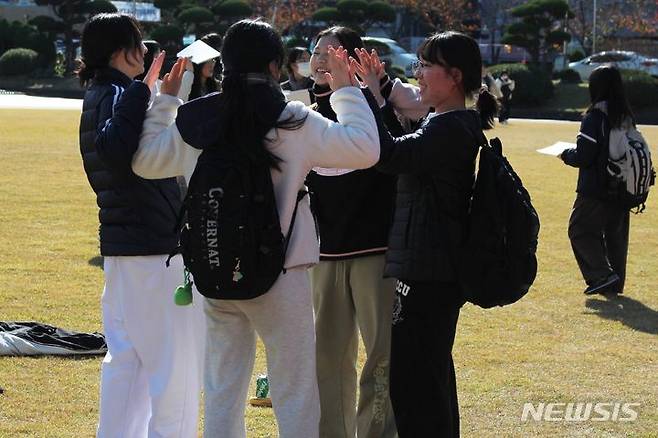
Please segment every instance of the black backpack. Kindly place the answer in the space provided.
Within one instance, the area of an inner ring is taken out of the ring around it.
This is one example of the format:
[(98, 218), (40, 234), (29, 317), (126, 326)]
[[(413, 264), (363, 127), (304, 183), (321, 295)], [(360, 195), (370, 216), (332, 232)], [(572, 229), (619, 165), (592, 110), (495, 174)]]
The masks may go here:
[(292, 231), (299, 202), (307, 192), (299, 191), (288, 234), (285, 238), (282, 234), (269, 165), (256, 163), (239, 150), (227, 147), (205, 148), (200, 156), (190, 181), (182, 212), (187, 214), (187, 220), (181, 231), (180, 245), (177, 250), (182, 254), (185, 266), (192, 274), (198, 291), (208, 298), (241, 300), (254, 298), (268, 292), (283, 270), (286, 251)]
[(502, 144), (499, 139), (494, 137), (489, 144), (482, 133), (481, 140), (479, 164), (470, 207), (467, 239), (460, 251), (458, 272), (466, 300), (483, 308), (502, 306), (516, 302), (527, 293), (536, 276), (537, 268), (536, 252), (540, 225), (538, 215), (531, 202), (530, 196), (512, 167), (502, 153)]

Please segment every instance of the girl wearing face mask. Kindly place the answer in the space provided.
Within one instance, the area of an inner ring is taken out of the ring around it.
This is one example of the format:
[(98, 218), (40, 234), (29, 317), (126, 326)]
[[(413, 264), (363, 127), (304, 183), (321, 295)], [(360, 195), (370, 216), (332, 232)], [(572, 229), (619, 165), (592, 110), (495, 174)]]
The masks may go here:
[(288, 91), (294, 91), (304, 89), (310, 89), (313, 85), (313, 80), (309, 77), (311, 76), (310, 65), (310, 54), (307, 49), (300, 47), (296, 47), (289, 50), (288, 54), (288, 58), (285, 66), (289, 79), (281, 84), (281, 89)]
[(156, 181), (142, 179), (132, 172), (131, 162), (138, 145), (146, 110), (164, 58), (164, 52), (156, 57), (143, 82), (132, 80), (144, 72), (144, 57), (146, 50), (137, 21), (132, 16), (121, 14), (98, 14), (86, 24), (81, 37), (82, 64), (77, 73), (82, 84), (87, 86), (80, 123), (80, 148), (87, 178), (96, 195), (100, 222), (100, 251), (104, 259), (105, 287), (101, 299), (103, 323), (108, 351), (101, 368), (98, 437), (145, 437), (160, 436), (190, 438), (196, 436), (200, 387), (201, 347), (194, 341), (203, 327), (198, 322), (203, 315), (200, 306), (181, 308), (175, 305), (170, 294), (180, 282), (183, 275), (182, 259), (174, 258), (169, 269), (164, 266), (168, 253), (178, 243), (177, 216), (182, 204), (176, 175)]

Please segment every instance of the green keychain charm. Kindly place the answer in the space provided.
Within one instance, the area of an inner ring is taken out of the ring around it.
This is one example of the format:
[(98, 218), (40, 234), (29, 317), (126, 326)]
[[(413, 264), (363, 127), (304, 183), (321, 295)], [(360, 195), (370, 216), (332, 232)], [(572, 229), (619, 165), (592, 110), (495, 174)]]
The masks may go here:
[(184, 274), (184, 284), (177, 287), (175, 291), (174, 298), (175, 304), (181, 306), (185, 306), (191, 304), (193, 300), (192, 287), (192, 283), (190, 279), (189, 271), (185, 267)]

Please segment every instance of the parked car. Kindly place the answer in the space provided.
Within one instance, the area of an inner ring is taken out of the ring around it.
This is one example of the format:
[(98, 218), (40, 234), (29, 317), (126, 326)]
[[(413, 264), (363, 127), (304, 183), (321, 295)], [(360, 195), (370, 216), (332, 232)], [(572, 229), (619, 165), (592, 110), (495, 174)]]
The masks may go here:
[(388, 38), (372, 37), (363, 37), (362, 39), (367, 50), (375, 49), (377, 52), (381, 60), (392, 66), (398, 66), (404, 69), (405, 75), (408, 77), (413, 77), (414, 75), (412, 64), (417, 61), (416, 55), (408, 52), (403, 48), (394, 40)]
[(580, 76), (582, 81), (587, 81), (592, 71), (596, 68), (603, 65), (613, 65), (620, 69), (640, 70), (648, 73), (655, 77), (658, 77), (658, 59), (654, 58), (649, 58), (634, 52), (626, 51), (605, 51), (594, 54), (579, 61), (569, 63), (569, 68), (575, 70)]

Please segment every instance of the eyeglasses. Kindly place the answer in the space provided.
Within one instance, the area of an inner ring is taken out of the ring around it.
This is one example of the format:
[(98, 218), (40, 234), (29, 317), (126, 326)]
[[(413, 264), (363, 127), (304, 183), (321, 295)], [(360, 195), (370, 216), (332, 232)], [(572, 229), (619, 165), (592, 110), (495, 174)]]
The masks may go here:
[(440, 61), (437, 61), (433, 63), (428, 63), (421, 60), (417, 60), (411, 64), (412, 70), (413, 73), (417, 75), (421, 68), (422, 69), (427, 69), (433, 67), (433, 66), (448, 67), (448, 65)]

